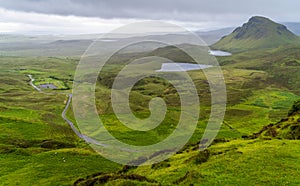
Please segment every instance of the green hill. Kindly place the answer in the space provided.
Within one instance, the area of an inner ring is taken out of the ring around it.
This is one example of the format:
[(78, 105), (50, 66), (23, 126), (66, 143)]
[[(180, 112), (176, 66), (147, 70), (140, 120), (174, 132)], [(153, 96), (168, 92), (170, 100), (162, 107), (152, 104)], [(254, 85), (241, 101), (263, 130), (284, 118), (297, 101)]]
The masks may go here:
[(299, 100), (294, 103), (294, 104), (290, 110), (287, 117), (283, 119), (275, 124), (270, 124), (262, 128), (259, 132), (252, 135), (251, 137), (257, 138), (255, 137), (257, 137), (269, 139), (274, 138), (280, 139), (284, 139), (299, 140), (300, 138), (300, 100)]
[(234, 52), (246, 51), (246, 50), (262, 48), (270, 48), (277, 47), (282, 45), (300, 42), (299, 37), (295, 35), (295, 34), (288, 30), (286, 26), (276, 23), (267, 18), (263, 17), (256, 16), (249, 19), (250, 20), (241, 27), (236, 28), (232, 33), (224, 37), (219, 41), (212, 46), (212, 48)]
[(159, 163), (149, 166), (132, 167), (124, 166), (123, 169), (113, 173), (100, 172), (81, 178), (74, 182), (74, 186), (95, 185), (299, 185), (300, 181), (292, 178), (299, 173), (299, 167), (300, 128), (299, 124), (300, 120), (300, 100), (294, 102), (294, 104), (290, 110), (287, 118), (283, 119), (276, 124), (271, 124), (265, 127), (259, 132), (249, 138), (226, 141), (215, 140), (214, 144), (204, 151), (198, 151), (198, 145), (193, 144), (188, 146), (169, 159)]

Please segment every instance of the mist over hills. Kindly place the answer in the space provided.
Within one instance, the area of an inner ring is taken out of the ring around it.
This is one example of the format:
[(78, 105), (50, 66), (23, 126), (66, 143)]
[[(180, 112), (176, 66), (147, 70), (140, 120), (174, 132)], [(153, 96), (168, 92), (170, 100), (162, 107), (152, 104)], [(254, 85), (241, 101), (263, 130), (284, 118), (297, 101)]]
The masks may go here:
[(294, 22), (284, 22), (286, 23), (282, 23), (286, 26), (287, 26), (287, 28), (297, 35), (299, 36), (300, 34), (300, 23)]
[[(226, 50), (224, 51), (236, 52), (259, 48), (271, 48), (286, 44), (296, 43), (300, 43), (299, 37), (295, 34), (300, 34), (300, 23), (284, 23), (285, 25), (274, 22), (267, 18), (255, 16), (242, 26), (237, 28), (231, 27), (208, 31), (198, 31), (194, 32), (208, 45), (211, 45), (213, 49)], [(22, 35), (2, 34), (0, 37), (0, 55), (33, 56), (81, 56), (91, 43), (104, 34), (65, 35), (31, 35), (33, 36)], [(171, 34), (151, 35), (145, 36), (141, 39), (159, 40), (159, 41), (172, 38), (180, 38), (177, 40), (183, 40), (187, 37), (182, 33), (178, 34)], [(109, 38), (107, 39), (116, 43), (130, 40), (130, 38)], [(148, 48), (144, 47), (142, 52), (157, 49), (152, 47)]]

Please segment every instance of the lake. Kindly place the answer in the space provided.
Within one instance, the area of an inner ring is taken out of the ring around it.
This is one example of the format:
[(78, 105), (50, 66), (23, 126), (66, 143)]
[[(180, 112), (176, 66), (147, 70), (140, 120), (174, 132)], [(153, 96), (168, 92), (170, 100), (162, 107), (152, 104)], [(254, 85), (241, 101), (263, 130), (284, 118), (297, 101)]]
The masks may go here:
[(213, 67), (210, 65), (195, 64), (189, 63), (183, 63), (177, 62), (179, 63), (163, 63), (160, 70), (157, 70), (157, 72), (180, 72), (194, 70), (204, 69), (206, 68)]
[(219, 50), (209, 50), (209, 54), (215, 56), (231, 56), (232, 54), (231, 53)]
[[(157, 72), (178, 72), (194, 70), (204, 69), (206, 68), (213, 67), (210, 65), (197, 64), (187, 63), (177, 62), (175, 63), (163, 63), (160, 70), (157, 70)], [(209, 54), (215, 56), (228, 56), (232, 55), (231, 53), (219, 50), (208, 50)]]

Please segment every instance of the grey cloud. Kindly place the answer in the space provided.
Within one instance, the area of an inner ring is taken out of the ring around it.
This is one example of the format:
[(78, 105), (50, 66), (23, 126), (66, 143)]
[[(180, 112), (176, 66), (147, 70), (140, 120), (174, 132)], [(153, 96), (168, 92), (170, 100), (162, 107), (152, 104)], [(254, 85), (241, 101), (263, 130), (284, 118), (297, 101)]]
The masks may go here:
[(8, 9), (20, 11), (62, 15), (72, 15), (89, 17), (112, 18), (154, 19), (159, 19), (185, 21), (200, 21), (213, 20), (224, 21), (228, 20), (235, 21), (240, 21), (240, 20), (255, 14), (264, 15), (277, 19), (296, 19), (300, 18), (298, 11), (298, 8), (300, 4), (298, 0), (248, 0), (246, 1), (240, 0), (170, 0), (106, 0), (108, 1), (100, 0), (22, 0), (14, 1), (0, 0), (0, 7)]

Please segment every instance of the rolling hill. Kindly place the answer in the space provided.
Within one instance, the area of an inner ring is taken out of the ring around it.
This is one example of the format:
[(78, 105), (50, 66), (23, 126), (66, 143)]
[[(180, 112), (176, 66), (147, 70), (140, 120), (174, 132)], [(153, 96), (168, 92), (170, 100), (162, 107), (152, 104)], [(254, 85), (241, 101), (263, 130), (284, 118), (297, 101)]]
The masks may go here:
[(274, 124), (270, 124), (266, 126), (263, 127), (259, 132), (255, 133), (250, 137), (252, 138), (256, 138), (258, 137), (266, 139), (271, 139), (273, 138), (278, 139), (282, 139), (299, 140), (300, 138), (300, 100), (294, 102), (294, 104), (290, 110), (287, 117)]
[(272, 48), (277, 47), (283, 45), (294, 43), (300, 43), (300, 39), (295, 34), (288, 30), (286, 26), (276, 23), (271, 20), (267, 18), (258, 16), (254, 16), (246, 23), (241, 27), (236, 28), (232, 33), (224, 37), (216, 43), (212, 45), (212, 48), (234, 52), (239, 52), (253, 49), (266, 48)]

